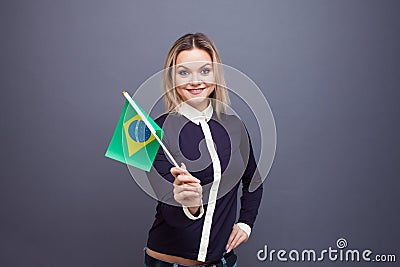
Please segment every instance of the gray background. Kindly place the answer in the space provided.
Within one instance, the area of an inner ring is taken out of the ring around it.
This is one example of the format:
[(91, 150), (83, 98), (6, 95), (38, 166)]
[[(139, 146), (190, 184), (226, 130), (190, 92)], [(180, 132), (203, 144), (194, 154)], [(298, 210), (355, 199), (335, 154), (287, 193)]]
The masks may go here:
[[(124, 165), (103, 156), (123, 106), (121, 90), (126, 89), (132, 92), (151, 75), (161, 69), (167, 50), (178, 37), (187, 32), (205, 32), (213, 39), (220, 51), (224, 63), (241, 70), (256, 82), (266, 95), (276, 120), (278, 142), (275, 161), (266, 182), (261, 208), (251, 239), (237, 250), (240, 266), (320, 266), (322, 263), (298, 263), (258, 262), (256, 252), (265, 245), (275, 249), (326, 249), (342, 237), (346, 238), (350, 248), (400, 255), (398, 243), (400, 239), (399, 190), (399, 138), (400, 26), (400, 1), (141, 1), (4, 1), (0, 2), (1, 104), (0, 266), (142, 266), (142, 251), (155, 211), (155, 201), (140, 190)], [(355, 263), (325, 261), (327, 266), (349, 266)], [(375, 264), (369, 266), (392, 266), (396, 264)]]

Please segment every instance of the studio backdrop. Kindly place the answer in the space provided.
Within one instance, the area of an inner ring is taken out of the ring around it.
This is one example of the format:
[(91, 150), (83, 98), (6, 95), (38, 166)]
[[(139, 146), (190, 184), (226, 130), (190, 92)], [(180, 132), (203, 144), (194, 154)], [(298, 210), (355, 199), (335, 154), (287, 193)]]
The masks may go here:
[[(168, 50), (176, 39), (186, 33), (203, 32), (210, 36), (220, 52), (223, 63), (245, 74), (261, 91), (271, 108), (276, 128), (276, 150), (272, 166), (264, 182), (264, 192), (258, 217), (249, 240), (237, 249), (239, 266), (359, 266), (396, 266), (400, 256), (398, 243), (400, 239), (398, 205), (400, 201), (399, 160), (400, 8), (399, 1), (346, 0), (262, 1), (97, 1), (91, 0), (73, 1), (11, 1), (3, 0), (0, 4), (1, 127), (0, 232), (0, 266), (8, 267), (37, 266), (79, 267), (142, 266), (148, 231), (154, 219), (156, 201), (139, 187), (125, 165), (104, 156), (124, 104), (122, 89), (132, 94), (150, 77), (161, 70)], [(242, 111), (242, 119), (250, 129), (258, 129), (250, 108)], [(254, 138), (256, 157), (260, 159), (262, 139)]]

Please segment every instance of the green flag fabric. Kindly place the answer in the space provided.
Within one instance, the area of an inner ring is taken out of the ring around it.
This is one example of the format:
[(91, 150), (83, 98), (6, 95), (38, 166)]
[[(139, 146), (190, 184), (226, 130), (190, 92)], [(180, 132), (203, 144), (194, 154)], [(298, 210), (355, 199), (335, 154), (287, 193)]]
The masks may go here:
[[(146, 171), (150, 170), (160, 145), (133, 107), (132, 107), (126, 99), (125, 104), (113, 135), (107, 150), (105, 156), (118, 161), (128, 164)], [(164, 132), (144, 110), (138, 105), (139, 108), (156, 131), (157, 136), (162, 139)]]

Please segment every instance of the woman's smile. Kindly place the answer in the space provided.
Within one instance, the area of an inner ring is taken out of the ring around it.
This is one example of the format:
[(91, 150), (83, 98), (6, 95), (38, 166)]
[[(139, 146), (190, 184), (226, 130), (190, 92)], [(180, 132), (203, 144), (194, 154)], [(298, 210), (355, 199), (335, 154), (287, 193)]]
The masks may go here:
[(198, 95), (202, 93), (206, 88), (205, 87), (203, 88), (192, 88), (194, 89), (189, 88), (185, 89), (188, 91), (193, 95)]

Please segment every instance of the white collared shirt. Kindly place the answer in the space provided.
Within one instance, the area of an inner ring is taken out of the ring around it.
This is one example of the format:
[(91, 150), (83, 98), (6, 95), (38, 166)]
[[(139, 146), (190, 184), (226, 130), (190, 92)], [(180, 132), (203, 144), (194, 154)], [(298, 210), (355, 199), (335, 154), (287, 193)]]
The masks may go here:
[(199, 125), (201, 120), (205, 120), (208, 122), (211, 118), (213, 114), (213, 108), (211, 104), (211, 103), (202, 111), (200, 111), (185, 102), (183, 102), (176, 108), (177, 112), (184, 116), (191, 121), (196, 124)]

